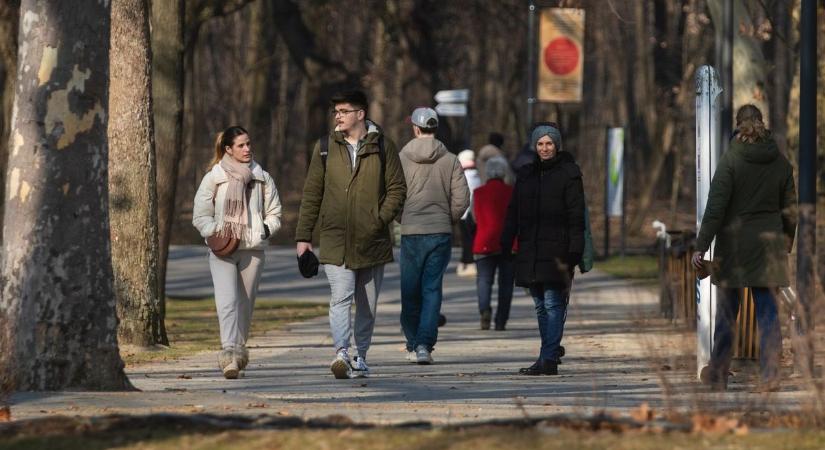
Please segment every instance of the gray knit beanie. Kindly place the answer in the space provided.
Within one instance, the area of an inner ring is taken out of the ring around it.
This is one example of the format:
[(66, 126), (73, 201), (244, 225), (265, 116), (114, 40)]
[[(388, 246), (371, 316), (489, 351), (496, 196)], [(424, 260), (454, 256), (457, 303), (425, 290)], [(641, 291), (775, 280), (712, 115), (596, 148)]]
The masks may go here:
[(534, 129), (531, 136), (531, 150), (536, 151), (537, 142), (544, 136), (549, 136), (553, 141), (557, 151), (562, 151), (562, 140), (560, 132), (557, 128), (549, 125), (541, 125)]
[(508, 164), (507, 160), (501, 156), (496, 156), (487, 160), (485, 166), (485, 171), (487, 179), (501, 179), (505, 178), (507, 172)]

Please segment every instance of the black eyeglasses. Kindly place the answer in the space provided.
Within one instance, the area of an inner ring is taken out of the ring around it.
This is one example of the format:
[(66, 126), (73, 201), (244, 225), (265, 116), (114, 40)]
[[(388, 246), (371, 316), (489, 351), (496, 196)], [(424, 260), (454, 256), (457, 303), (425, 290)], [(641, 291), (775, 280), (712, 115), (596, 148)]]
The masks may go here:
[(346, 110), (344, 109), (334, 109), (330, 111), (330, 113), (333, 117), (337, 117), (339, 115), (345, 115), (354, 112), (363, 110), (361, 109)]

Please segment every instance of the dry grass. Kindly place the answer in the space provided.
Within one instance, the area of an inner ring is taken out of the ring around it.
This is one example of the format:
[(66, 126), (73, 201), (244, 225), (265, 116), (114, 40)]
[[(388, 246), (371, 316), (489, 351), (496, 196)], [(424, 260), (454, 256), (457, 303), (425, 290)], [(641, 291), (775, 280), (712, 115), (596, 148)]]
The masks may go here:
[(596, 262), (594, 267), (611, 275), (622, 278), (655, 282), (658, 276), (658, 260), (656, 256), (642, 255), (635, 255), (633, 256), (614, 256), (610, 257), (605, 260)]
[(731, 449), (819, 449), (825, 447), (825, 432), (818, 430), (761, 432), (738, 435), (727, 433), (677, 433), (577, 431), (546, 426), (539, 426), (527, 429), (512, 427), (477, 427), (466, 429), (409, 430), (384, 428), (365, 430), (347, 428), (334, 430), (228, 431), (213, 433), (176, 433), (170, 430), (143, 430), (107, 435), (52, 438), (18, 438), (0, 443), (0, 448), (30, 449), (51, 448), (90, 450), (116, 447), (122, 449), (218, 449), (242, 447), (246, 449), (355, 449), (362, 450), (385, 449), (465, 449), (469, 450), (518, 449), (660, 449), (669, 448), (692, 449), (718, 448)]
[[(127, 367), (157, 361), (174, 360), (203, 351), (211, 351), (220, 347), (219, 331), (214, 299), (185, 300), (167, 299), (166, 326), (171, 346), (146, 349), (122, 348), (121, 353)], [(251, 335), (254, 337), (283, 327), (288, 323), (305, 320), (327, 314), (327, 305), (314, 303), (302, 303), (273, 299), (258, 299), (253, 314)]]

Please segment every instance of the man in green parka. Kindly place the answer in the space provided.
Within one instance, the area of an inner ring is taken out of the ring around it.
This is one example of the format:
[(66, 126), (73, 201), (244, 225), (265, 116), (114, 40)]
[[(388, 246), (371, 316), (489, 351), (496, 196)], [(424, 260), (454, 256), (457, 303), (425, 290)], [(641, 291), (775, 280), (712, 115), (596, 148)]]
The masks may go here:
[[(297, 253), (299, 257), (312, 248), (311, 242), (316, 223), (320, 230), (320, 262), (324, 267), (331, 289), (329, 319), (336, 355), (330, 369), (336, 378), (365, 377), (369, 375), (366, 359), (374, 328), (377, 300), (383, 278), (384, 264), (393, 260), (389, 225), (402, 209), (406, 194), (406, 185), (396, 146), (377, 125), (367, 119), (367, 98), (362, 91), (345, 91), (331, 98), (332, 113), (336, 126), (334, 132), (315, 144), (304, 187), (296, 231)], [(348, 350), (353, 327), (358, 355), (351, 359)], [(354, 300), (356, 307), (354, 327), (351, 323), (351, 307)]]
[(733, 331), (740, 303), (739, 294), (741, 288), (750, 287), (753, 293), (760, 338), (761, 391), (774, 391), (779, 389), (779, 368), (781, 349), (781, 338), (775, 289), (789, 285), (788, 255), (792, 248), (797, 221), (796, 196), (792, 166), (781, 153), (762, 120), (761, 112), (754, 105), (745, 105), (739, 109), (736, 118), (738, 132), (728, 151), (721, 158), (712, 181), (707, 204), (696, 243), (698, 249), (693, 255), (693, 265), (698, 269), (704, 269), (703, 257), (715, 236), (714, 259), (711, 280), (718, 288), (715, 329), (710, 364), (701, 371), (701, 380), (716, 390), (725, 390), (732, 352)]

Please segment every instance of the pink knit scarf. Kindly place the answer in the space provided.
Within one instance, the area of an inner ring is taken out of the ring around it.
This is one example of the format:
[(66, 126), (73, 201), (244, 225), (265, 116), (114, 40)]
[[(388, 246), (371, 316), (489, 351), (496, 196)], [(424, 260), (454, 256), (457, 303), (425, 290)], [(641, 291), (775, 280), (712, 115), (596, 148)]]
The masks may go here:
[(228, 236), (241, 239), (245, 236), (249, 226), (247, 217), (248, 201), (247, 187), (253, 178), (249, 163), (241, 163), (237, 161), (228, 154), (224, 154), (220, 164), (228, 177), (227, 187), (224, 204), (224, 220), (222, 228), (218, 231), (219, 236)]

